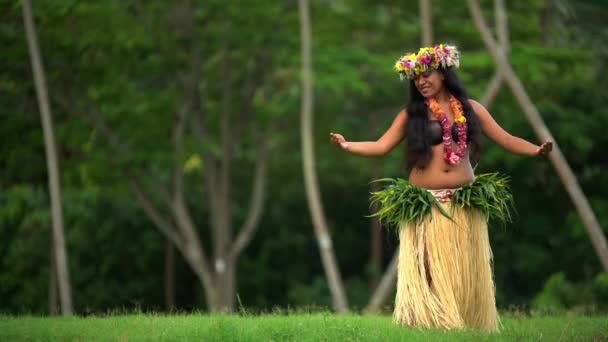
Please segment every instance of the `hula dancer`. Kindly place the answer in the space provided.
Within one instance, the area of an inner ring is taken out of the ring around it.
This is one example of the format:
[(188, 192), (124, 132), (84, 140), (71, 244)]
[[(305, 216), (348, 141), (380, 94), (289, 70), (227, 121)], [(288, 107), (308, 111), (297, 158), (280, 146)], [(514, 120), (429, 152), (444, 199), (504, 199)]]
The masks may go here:
[(363, 142), (348, 142), (342, 135), (330, 133), (330, 140), (343, 150), (361, 156), (384, 156), (405, 138), (407, 147), (408, 179), (388, 180), (390, 184), (383, 190), (372, 194), (372, 201), (381, 204), (376, 214), (382, 221), (399, 229), (400, 244), (397, 289), (393, 319), (400, 325), (454, 329), (468, 327), (497, 332), (500, 325), (495, 302), (495, 289), (492, 270), (492, 255), (488, 235), (487, 222), (491, 217), (507, 222), (512, 198), (507, 187), (506, 178), (497, 174), (474, 175), (470, 159), (477, 160), (480, 152), (480, 134), (482, 133), (510, 153), (529, 156), (540, 156), (551, 152), (552, 142), (545, 142), (538, 146), (508, 133), (498, 125), (487, 110), (479, 103), (469, 98), (454, 70), (459, 66), (459, 53), (456, 47), (441, 44), (433, 47), (422, 48), (416, 53), (407, 54), (396, 61), (395, 68), (401, 78), (408, 78), (410, 82), (409, 101), (406, 108), (398, 113), (391, 126), (377, 141)]

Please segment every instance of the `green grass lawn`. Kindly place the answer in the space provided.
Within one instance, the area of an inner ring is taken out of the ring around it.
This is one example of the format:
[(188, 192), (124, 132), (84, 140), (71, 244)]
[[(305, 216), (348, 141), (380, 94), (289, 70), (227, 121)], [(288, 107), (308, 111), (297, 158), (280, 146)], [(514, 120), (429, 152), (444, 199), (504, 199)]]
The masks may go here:
[(144, 314), (116, 316), (54, 318), (23, 316), (0, 316), (0, 341), (47, 341), (103, 341), (107, 340), (122, 341), (147, 340), (188, 341), (408, 341), (491, 341), (497, 340), (514, 341), (608, 341), (608, 317), (572, 315), (552, 316), (526, 316), (502, 315), (503, 328), (499, 334), (490, 334), (477, 331), (446, 331), (405, 328), (394, 325), (389, 316), (338, 315), (327, 313), (271, 315), (149, 315)]

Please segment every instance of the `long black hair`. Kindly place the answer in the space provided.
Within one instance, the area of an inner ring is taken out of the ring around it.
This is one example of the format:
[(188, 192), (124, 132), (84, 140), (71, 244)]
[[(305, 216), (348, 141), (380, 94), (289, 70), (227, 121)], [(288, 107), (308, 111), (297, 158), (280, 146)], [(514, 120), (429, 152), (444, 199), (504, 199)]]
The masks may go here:
[[(416, 87), (413, 80), (410, 81), (409, 100), (407, 106), (406, 143), (407, 143), (406, 154), (407, 166), (409, 170), (415, 168), (424, 169), (431, 160), (432, 154), (428, 113), (428, 107), (425, 102), (425, 99)], [(479, 121), (472, 107), (469, 102), (469, 98), (463, 85), (452, 68), (441, 68), (436, 70), (444, 75), (443, 84), (449, 93), (459, 100), (462, 106), (467, 122), (467, 146), (469, 150), (471, 161), (475, 162), (479, 159), (481, 151), (480, 136), (481, 129)]]

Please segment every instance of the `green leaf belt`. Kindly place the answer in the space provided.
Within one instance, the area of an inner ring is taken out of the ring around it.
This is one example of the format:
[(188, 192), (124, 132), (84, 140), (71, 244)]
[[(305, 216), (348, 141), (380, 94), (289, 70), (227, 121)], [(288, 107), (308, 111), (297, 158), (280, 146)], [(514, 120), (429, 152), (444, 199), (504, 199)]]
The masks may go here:
[(440, 203), (452, 201), (452, 209), (458, 206), (477, 209), (487, 218), (505, 223), (511, 221), (511, 210), (513, 206), (513, 198), (508, 187), (509, 177), (495, 173), (485, 173), (477, 176), (472, 184), (467, 184), (457, 189), (435, 190), (429, 190), (412, 185), (405, 179), (384, 178), (377, 181), (390, 183), (383, 190), (371, 193), (370, 205), (379, 204), (378, 211), (369, 217), (377, 216), (382, 223), (396, 228), (405, 223), (417, 223), (428, 215), (432, 215), (432, 206), (436, 206), (443, 215), (451, 219), (450, 215)]

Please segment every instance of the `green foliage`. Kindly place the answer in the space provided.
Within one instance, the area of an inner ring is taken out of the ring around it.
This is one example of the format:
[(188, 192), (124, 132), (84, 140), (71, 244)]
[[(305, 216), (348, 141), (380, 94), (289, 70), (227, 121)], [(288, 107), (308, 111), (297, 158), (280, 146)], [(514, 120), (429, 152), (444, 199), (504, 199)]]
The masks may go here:
[(49, 252), (48, 225), (50, 221), (50, 211), (45, 192), (28, 186), (16, 186), (0, 192), (0, 271), (0, 285), (0, 308), (7, 312), (32, 312), (42, 313), (46, 305), (48, 277), (48, 262), (44, 263), (45, 267), (39, 268), (41, 260), (48, 261)]
[[(66, 241), (75, 311), (84, 313), (104, 311), (108, 309), (131, 308), (142, 306), (159, 309), (163, 306), (163, 289), (157, 285), (162, 283), (162, 274), (148, 271), (163, 261), (163, 239), (152, 228), (148, 222), (140, 220), (141, 214), (133, 202), (127, 201), (119, 192), (73, 191), (64, 191), (63, 205), (66, 230)], [(4, 311), (19, 313), (44, 314), (48, 309), (50, 250), (50, 216), (48, 198), (45, 192), (29, 186), (15, 186), (0, 193), (0, 261), (0, 283), (0, 308)], [(118, 211), (123, 215), (104, 215)]]
[[(404, 223), (418, 222), (420, 220), (424, 219), (427, 215), (431, 215), (432, 206), (434, 205), (441, 210), (442, 208), (434, 197), (426, 190), (413, 185), (404, 179), (381, 179), (377, 181), (386, 181), (391, 183), (382, 190), (371, 194), (371, 205), (379, 204), (379, 210), (370, 216), (377, 216), (381, 222), (385, 223), (397, 229)], [(445, 216), (450, 217), (445, 211), (441, 211)]]
[(508, 187), (509, 177), (495, 173), (484, 173), (476, 176), (475, 181), (471, 184), (464, 185), (461, 190), (454, 193), (453, 198), (453, 202), (457, 205), (474, 208), (481, 211), (486, 218), (505, 224), (511, 221), (511, 211), (513, 207), (513, 197)]
[[(403, 224), (420, 222), (428, 215), (432, 215), (432, 206), (436, 207), (446, 217), (450, 218), (450, 215), (430, 192), (425, 189), (414, 186), (404, 179), (381, 179), (377, 181), (386, 181), (390, 183), (381, 191), (372, 192), (371, 205), (379, 204), (379, 210), (370, 216), (379, 218), (381, 222), (397, 229)], [(511, 217), (510, 211), (513, 205), (513, 199), (508, 187), (508, 177), (495, 173), (477, 174), (474, 183), (465, 185), (453, 194), (452, 199), (453, 205), (480, 210), (483, 215), (489, 219), (504, 223), (510, 221)]]
[(566, 310), (570, 310), (582, 313), (599, 313), (606, 314), (608, 311), (608, 273), (599, 273), (589, 282), (573, 282), (568, 280), (563, 272), (558, 272), (549, 277), (545, 283), (541, 292), (536, 295), (532, 303), (534, 309), (543, 312), (562, 312)]

